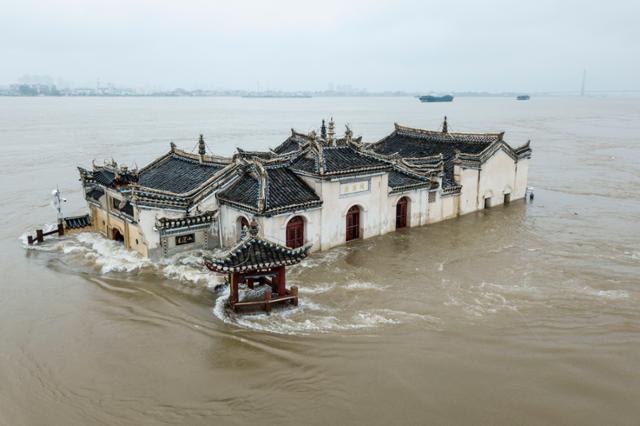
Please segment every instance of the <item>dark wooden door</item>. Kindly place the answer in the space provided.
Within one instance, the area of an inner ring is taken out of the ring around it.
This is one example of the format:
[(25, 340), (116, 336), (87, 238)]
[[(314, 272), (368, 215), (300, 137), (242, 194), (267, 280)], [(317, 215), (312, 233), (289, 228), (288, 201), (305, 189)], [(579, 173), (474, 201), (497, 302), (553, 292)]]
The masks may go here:
[(292, 248), (296, 248), (300, 247), (304, 245), (304, 219), (299, 216), (295, 216), (287, 223), (286, 232), (286, 243), (288, 247)]
[(346, 217), (346, 241), (349, 241), (360, 238), (360, 210), (358, 206), (352, 206), (348, 211)]
[(396, 206), (396, 229), (403, 228), (407, 226), (408, 205), (408, 201), (406, 197), (402, 197), (398, 202)]

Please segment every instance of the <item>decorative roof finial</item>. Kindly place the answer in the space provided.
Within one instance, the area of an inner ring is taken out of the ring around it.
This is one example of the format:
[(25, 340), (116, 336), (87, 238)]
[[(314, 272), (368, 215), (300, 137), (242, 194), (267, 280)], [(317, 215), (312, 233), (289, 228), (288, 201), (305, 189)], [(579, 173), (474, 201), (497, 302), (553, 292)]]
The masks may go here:
[(170, 141), (170, 146), (171, 152), (175, 152), (176, 148), (176, 144), (172, 141), (171, 143)]
[(325, 124), (325, 120), (323, 118), (321, 128), (321, 138), (325, 140), (327, 139), (327, 129)]
[(442, 128), (442, 132), (444, 133), (448, 133), (448, 129), (447, 116), (444, 116), (444, 120)]
[(206, 148), (202, 133), (200, 135), (198, 143), (198, 153), (202, 156), (206, 154)]
[(346, 128), (345, 133), (345, 138), (347, 142), (351, 142), (352, 140), (353, 133), (348, 124), (346, 124), (345, 127)]
[(328, 138), (327, 140), (330, 146), (334, 145), (335, 129), (335, 123), (333, 118), (332, 116), (328, 124), (328, 134), (327, 132)]
[(259, 226), (257, 220), (253, 217), (249, 227), (249, 232), (252, 237), (257, 237), (259, 232)]

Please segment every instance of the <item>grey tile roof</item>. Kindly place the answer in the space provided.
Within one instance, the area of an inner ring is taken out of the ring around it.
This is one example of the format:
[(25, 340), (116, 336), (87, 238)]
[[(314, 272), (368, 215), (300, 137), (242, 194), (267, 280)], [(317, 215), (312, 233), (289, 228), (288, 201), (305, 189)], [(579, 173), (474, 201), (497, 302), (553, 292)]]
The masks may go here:
[(96, 201), (100, 201), (98, 200), (104, 195), (104, 191), (102, 189), (98, 188), (94, 188), (86, 194), (88, 198), (90, 198)]
[(109, 170), (103, 169), (98, 169), (93, 172), (93, 177), (95, 180), (97, 182), (108, 187), (112, 185), (115, 180), (115, 174)]
[(385, 169), (389, 167), (389, 164), (383, 161), (364, 154), (349, 146), (341, 146), (337, 147), (324, 147), (325, 172), (334, 173), (348, 172), (357, 169)]
[[(255, 166), (249, 165), (236, 182), (226, 189), (217, 194), (221, 203), (228, 203), (251, 211), (255, 213), (268, 215), (280, 213), (302, 207), (307, 208), (319, 206), (322, 202), (316, 193), (299, 177), (291, 170), (281, 165), (264, 167), (264, 177)], [(264, 199), (261, 204), (261, 198), (264, 193)], [(264, 192), (262, 186), (265, 185)]]
[(490, 141), (469, 143), (456, 139), (444, 140), (437, 138), (418, 137), (397, 132), (394, 132), (379, 142), (372, 145), (371, 148), (378, 153), (388, 155), (396, 153), (403, 157), (427, 157), (441, 154), (445, 157), (453, 156), (456, 150), (466, 153), (473, 154), (478, 154), (488, 147), (492, 142)]
[(389, 170), (392, 166), (390, 163), (363, 152), (351, 145), (337, 146), (324, 146), (318, 143), (314, 149), (308, 149), (301, 151), (300, 155), (292, 159), (290, 167), (301, 172), (318, 175), (346, 175), (374, 171)]
[(91, 216), (88, 214), (81, 216), (68, 217), (64, 218), (64, 222), (65, 228), (70, 229), (78, 229), (90, 226), (91, 224)]
[(299, 135), (294, 133), (292, 136), (288, 137), (285, 141), (272, 150), (278, 154), (284, 154), (296, 151), (300, 149), (300, 145), (308, 140), (306, 136)]
[(175, 155), (170, 155), (151, 166), (140, 171), (138, 182), (139, 185), (149, 188), (177, 193), (184, 193), (195, 189), (212, 177), (215, 173), (224, 168), (224, 164), (205, 162), (201, 163), (196, 160)]
[(394, 192), (406, 189), (410, 189), (424, 187), (430, 187), (431, 183), (427, 178), (417, 176), (404, 171), (397, 169), (393, 169), (389, 174), (388, 186), (393, 190), (390, 192)]
[(441, 154), (444, 163), (443, 188), (455, 186), (453, 160), (457, 152), (475, 155), (479, 154), (493, 144), (502, 141), (503, 133), (461, 133), (434, 131), (404, 127), (396, 124), (395, 129), (392, 133), (378, 142), (368, 145), (370, 149), (380, 154), (387, 155), (397, 154), (404, 158), (410, 158), (412, 163), (420, 163), (419, 158), (431, 157)]

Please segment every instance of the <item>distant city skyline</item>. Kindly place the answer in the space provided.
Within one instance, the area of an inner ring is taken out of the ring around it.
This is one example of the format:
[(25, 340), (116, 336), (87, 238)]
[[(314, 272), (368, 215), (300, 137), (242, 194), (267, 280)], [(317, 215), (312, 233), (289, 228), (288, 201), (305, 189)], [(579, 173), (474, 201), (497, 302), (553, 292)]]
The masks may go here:
[[(355, 87), (349, 84), (336, 84), (332, 82), (327, 83), (326, 88), (318, 90), (303, 89), (295, 90), (286, 90), (279, 88), (264, 87), (258, 81), (254, 89), (215, 87), (211, 88), (201, 87), (138, 87), (131, 85), (120, 85), (97, 78), (94, 83), (79, 84), (60, 77), (56, 78), (42, 74), (25, 74), (10, 84), (0, 84), (0, 95), (14, 95), (20, 90), (20, 86), (30, 86), (24, 88), (26, 92), (35, 90), (38, 94), (68, 96), (221, 96), (240, 96), (255, 93), (288, 94), (301, 94), (319, 96), (355, 96), (362, 95), (366, 96), (379, 94), (394, 96), (413, 96), (421, 94), (444, 92), (436, 90), (397, 90), (371, 91), (363, 87)], [(586, 80), (586, 70), (582, 71), (581, 76), (580, 87), (573, 90), (559, 91), (496, 91), (450, 90), (445, 92), (462, 96), (492, 95), (494, 96), (520, 94), (578, 94), (582, 95), (604, 93), (639, 93), (640, 89), (625, 89), (611, 90), (587, 89)]]

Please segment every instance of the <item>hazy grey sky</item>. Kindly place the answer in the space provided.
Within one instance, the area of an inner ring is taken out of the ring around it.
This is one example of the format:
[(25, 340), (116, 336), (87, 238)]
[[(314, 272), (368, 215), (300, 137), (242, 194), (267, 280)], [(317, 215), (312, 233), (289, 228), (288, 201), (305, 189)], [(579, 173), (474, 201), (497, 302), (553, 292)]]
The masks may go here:
[(112, 82), (118, 85), (254, 89), (258, 80), (264, 89), (325, 89), (330, 82), (377, 90), (419, 90), (558, 91), (579, 89), (582, 70), (586, 68), (589, 89), (640, 89), (640, 1), (496, 1), (451, 0), (443, 1), (333, 1), (311, 2), (287, 0), (251, 1), (182, 0), (167, 1), (155, 0), (0, 0), (0, 83), (12, 83), (24, 74), (46, 74), (79, 83)]

